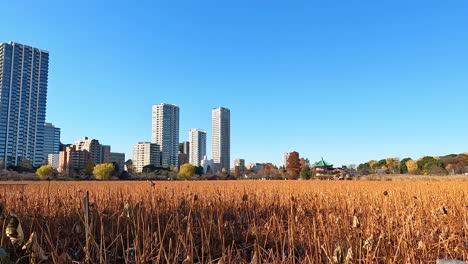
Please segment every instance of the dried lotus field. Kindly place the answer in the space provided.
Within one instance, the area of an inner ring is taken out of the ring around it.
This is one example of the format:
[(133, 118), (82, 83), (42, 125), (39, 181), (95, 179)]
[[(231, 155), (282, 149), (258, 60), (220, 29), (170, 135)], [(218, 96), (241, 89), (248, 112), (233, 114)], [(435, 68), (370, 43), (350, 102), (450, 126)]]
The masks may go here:
[[(12, 263), (245, 263), (433, 263), (439, 258), (468, 260), (468, 181), (436, 182), (296, 181), (200, 181), (200, 182), (29, 182), (23, 191), (3, 186), (0, 190), (3, 205), (2, 216), (3, 228), (1, 245), (10, 256)], [(89, 191), (89, 214), (87, 219), (83, 199)], [(22, 230), (14, 230), (17, 218)], [(33, 232), (35, 236), (24, 246)]]

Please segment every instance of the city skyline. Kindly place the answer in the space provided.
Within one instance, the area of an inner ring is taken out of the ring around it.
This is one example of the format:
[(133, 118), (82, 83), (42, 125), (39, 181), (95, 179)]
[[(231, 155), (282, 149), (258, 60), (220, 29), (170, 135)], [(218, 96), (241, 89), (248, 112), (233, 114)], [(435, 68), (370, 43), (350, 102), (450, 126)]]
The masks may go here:
[[(305, 1), (286, 4), (273, 1), (267, 4), (238, 1), (234, 3), (185, 3), (182, 8), (175, 3), (143, 3), (125, 8), (118, 4), (83, 2), (70, 4), (52, 0), (46, 3), (9, 3), (9, 11), (0, 17), (3, 26), (0, 42), (14, 41), (51, 52), (46, 121), (62, 128), (62, 143), (69, 143), (85, 135), (105, 141), (117, 152), (125, 152), (130, 158), (133, 143), (143, 140), (151, 141), (147, 131), (151, 130), (149, 109), (157, 102), (170, 102), (180, 106), (180, 141), (188, 140), (186, 131), (193, 127), (210, 127), (210, 108), (221, 105), (232, 110), (232, 158), (243, 158), (248, 162), (272, 162), (278, 165), (282, 163), (282, 153), (295, 150), (312, 161), (323, 157), (337, 165), (363, 162), (388, 157), (416, 157), (466, 152), (468, 145), (464, 120), (467, 112), (467, 53), (468, 37), (466, 33), (468, 3), (460, 1), (448, 3), (395, 1), (383, 3), (364, 1), (359, 6), (352, 3), (313, 3)], [(206, 153), (212, 153), (210, 143)]]

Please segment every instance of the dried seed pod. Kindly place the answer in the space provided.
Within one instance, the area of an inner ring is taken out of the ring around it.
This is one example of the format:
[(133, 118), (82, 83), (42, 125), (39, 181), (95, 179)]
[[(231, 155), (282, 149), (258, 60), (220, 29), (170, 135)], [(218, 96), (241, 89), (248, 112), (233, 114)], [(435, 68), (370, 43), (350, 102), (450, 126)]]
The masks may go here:
[(81, 224), (77, 222), (77, 224), (76, 222), (72, 228), (73, 232), (76, 234), (80, 234), (82, 233), (82, 229)]
[(123, 211), (120, 216), (126, 218), (130, 218), (130, 212), (131, 210), (130, 205), (129, 203), (125, 203), (123, 210)]
[(345, 262), (343, 262), (347, 264), (349, 263), (353, 263), (353, 253), (352, 248), (349, 248), (347, 251), (346, 257), (345, 258)]
[(374, 240), (372, 235), (366, 239), (363, 246), (364, 249), (369, 252), (370, 251), (373, 249)]
[(23, 242), (24, 238), (24, 234), (22, 229), (21, 224), (17, 216), (13, 213), (10, 214), (11, 217), (6, 229), (6, 234), (10, 239), (12, 244), (20, 244)]
[(342, 247), (338, 245), (334, 250), (332, 259), (333, 263), (338, 264), (342, 264), (343, 262), (343, 252)]
[(354, 216), (353, 218), (353, 222), (352, 227), (355, 228), (359, 228), (361, 225), (359, 220), (357, 216)]

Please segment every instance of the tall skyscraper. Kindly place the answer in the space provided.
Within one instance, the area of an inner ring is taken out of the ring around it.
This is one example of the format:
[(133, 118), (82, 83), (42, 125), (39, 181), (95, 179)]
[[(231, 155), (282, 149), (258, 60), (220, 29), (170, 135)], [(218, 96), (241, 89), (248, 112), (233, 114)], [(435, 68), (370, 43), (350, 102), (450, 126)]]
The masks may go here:
[(212, 156), (215, 168), (220, 170), (225, 169), (228, 173), (230, 170), (230, 110), (226, 108), (220, 107), (212, 109)]
[(190, 146), (189, 148), (190, 152), (189, 157), (189, 161), (192, 165), (197, 166), (201, 166), (201, 162), (205, 156), (206, 154), (206, 132), (205, 130), (197, 129), (190, 129), (189, 134), (189, 138)]
[(4, 167), (11, 165), (16, 165), (24, 159), (29, 160), (33, 165), (38, 166), (43, 162), (44, 128), (46, 113), (46, 106), (47, 94), (49, 53), (43, 50), (12, 42), (8, 43), (0, 43), (0, 160), (4, 162)]
[(43, 155), (45, 160), (47, 160), (49, 154), (57, 154), (59, 153), (60, 143), (60, 128), (54, 126), (53, 124), (49, 123), (45, 123), (44, 128), (44, 140)]
[(175, 105), (161, 103), (163, 104), (153, 105), (152, 110), (152, 143), (155, 143), (159, 145), (161, 149), (161, 163), (163, 167), (176, 166), (178, 165), (178, 155), (179, 133), (179, 107)]

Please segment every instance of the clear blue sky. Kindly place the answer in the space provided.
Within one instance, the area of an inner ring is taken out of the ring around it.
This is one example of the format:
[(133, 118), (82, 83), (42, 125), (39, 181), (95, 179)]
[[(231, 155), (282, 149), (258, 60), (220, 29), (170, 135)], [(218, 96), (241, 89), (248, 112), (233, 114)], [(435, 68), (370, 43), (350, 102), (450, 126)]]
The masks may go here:
[(84, 136), (92, 137), (112, 146), (112, 151), (125, 152), (130, 159), (132, 143), (151, 140), (151, 105), (162, 102), (180, 105), (180, 141), (188, 140), (188, 129), (195, 127), (211, 130), (211, 108), (221, 106), (231, 108), (232, 158), (243, 157), (248, 162), (270, 161), (281, 164), (283, 151), (296, 150), (313, 161), (323, 158), (337, 165), (362, 162), (370, 159), (459, 153), (468, 151), (468, 2), (464, 0), (454, 1), (386, 1), (324, 1), (259, 1), (247, 0), (225, 1), (3, 1), (0, 19), (0, 42), (14, 41), (49, 50), (50, 56), (47, 120), (62, 128), (62, 142), (70, 143)]

